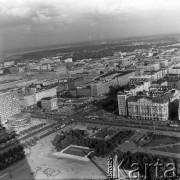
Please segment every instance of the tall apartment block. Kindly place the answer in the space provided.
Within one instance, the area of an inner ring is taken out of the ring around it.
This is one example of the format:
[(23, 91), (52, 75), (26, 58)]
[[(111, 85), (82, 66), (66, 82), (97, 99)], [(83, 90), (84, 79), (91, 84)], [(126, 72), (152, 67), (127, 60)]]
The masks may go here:
[(118, 105), (119, 115), (122, 116), (127, 116), (128, 115), (127, 106), (127, 101), (126, 100), (129, 96), (129, 94), (122, 93), (118, 93), (117, 97), (118, 99)]
[(20, 107), (19, 99), (18, 94), (18, 92), (17, 91), (11, 91), (7, 92), (3, 92), (1, 93), (0, 91), (0, 122), (2, 125), (6, 124), (7, 120), (8, 117), (19, 113), (21, 112)]

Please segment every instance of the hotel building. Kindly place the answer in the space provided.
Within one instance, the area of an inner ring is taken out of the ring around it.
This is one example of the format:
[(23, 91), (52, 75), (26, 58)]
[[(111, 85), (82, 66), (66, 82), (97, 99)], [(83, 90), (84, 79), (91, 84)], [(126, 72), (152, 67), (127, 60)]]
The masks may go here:
[(169, 98), (167, 97), (144, 97), (136, 96), (132, 96), (127, 99), (128, 116), (134, 119), (155, 120), (153, 121), (167, 121), (169, 116), (169, 111), (168, 107), (169, 103)]
[(8, 117), (19, 113), (21, 112), (20, 107), (18, 93), (17, 91), (10, 91), (8, 92), (0, 93), (0, 121), (1, 124), (6, 124), (7, 120)]

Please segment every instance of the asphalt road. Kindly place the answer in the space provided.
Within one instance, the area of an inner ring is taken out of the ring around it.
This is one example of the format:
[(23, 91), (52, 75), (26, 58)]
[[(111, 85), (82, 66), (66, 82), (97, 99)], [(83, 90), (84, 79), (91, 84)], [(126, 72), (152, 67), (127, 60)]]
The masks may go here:
[(52, 128), (55, 124), (56, 123), (52, 124), (51, 124), (36, 131), (30, 134), (18, 139), (19, 140), (15, 140), (12, 144), (10, 143), (1, 148), (0, 149), (0, 153), (2, 153), (9, 150), (11, 148), (13, 148), (20, 144), (20, 141), (28, 140), (27, 139), (39, 134), (47, 130), (52, 129)]
[(152, 132), (158, 134), (166, 135), (169, 136), (173, 136), (180, 137), (180, 132), (168, 131), (163, 130), (163, 128), (159, 130), (159, 129), (156, 128), (155, 130), (147, 128), (147, 126), (141, 127), (136, 125), (130, 124), (123, 123), (125, 124), (119, 123), (109, 122), (94, 120), (83, 120), (81, 119), (80, 121), (80, 118), (78, 122), (83, 123), (87, 123), (95, 125), (96, 124), (104, 126), (111, 126), (124, 128), (134, 130), (139, 130), (140, 132), (144, 131), (145, 132)]

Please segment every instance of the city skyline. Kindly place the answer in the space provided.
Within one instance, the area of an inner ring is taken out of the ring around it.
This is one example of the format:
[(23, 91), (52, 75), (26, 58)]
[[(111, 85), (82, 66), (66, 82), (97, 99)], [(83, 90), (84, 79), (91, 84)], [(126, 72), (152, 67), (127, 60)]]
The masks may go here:
[(84, 41), (101, 40), (115, 38), (121, 38), (154, 34), (175, 33), (180, 32), (180, 26), (178, 22), (180, 2), (176, 0), (158, 0), (146, 1), (138, 0), (134, 1), (130, 0), (123, 0), (119, 1), (115, 0), (111, 1), (107, 0), (90, 1), (74, 0), (70, 0), (66, 1), (62, 0), (55, 0), (51, 1), (47, 0), (43, 1), (27, 0), (8, 1), (2, 0), (0, 3), (0, 22), (1, 26), (0, 33), (0, 50), (13, 49), (17, 49), (33, 47), (44, 46), (67, 43)]

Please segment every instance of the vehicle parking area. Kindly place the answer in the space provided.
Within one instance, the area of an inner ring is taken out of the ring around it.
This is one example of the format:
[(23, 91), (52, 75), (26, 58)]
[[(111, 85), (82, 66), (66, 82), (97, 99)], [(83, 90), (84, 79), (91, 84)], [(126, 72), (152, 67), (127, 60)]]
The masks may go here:
[(43, 123), (46, 123), (47, 125), (47, 120), (46, 119), (32, 118), (31, 124), (30, 124), (26, 126), (15, 128), (13, 129), (15, 130), (17, 134), (22, 131), (26, 130), (34, 126), (39, 125)]

